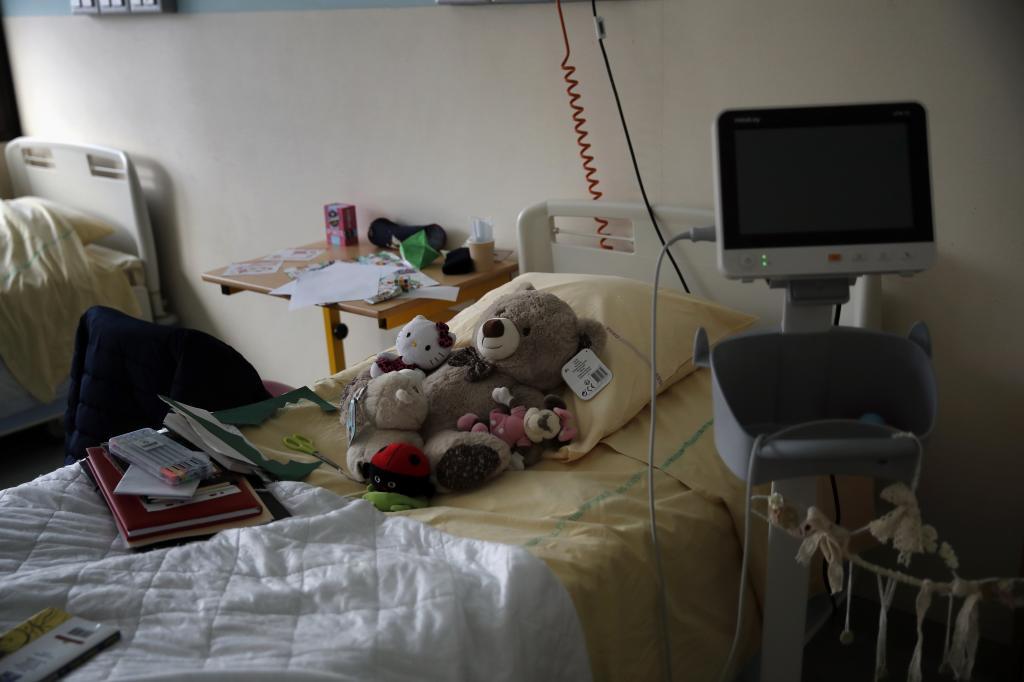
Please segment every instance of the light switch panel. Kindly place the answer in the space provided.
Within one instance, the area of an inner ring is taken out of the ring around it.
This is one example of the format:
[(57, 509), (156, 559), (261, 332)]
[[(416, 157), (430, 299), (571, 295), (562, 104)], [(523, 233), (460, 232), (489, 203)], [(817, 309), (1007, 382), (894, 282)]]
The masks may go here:
[(174, 0), (130, 0), (130, 4), (132, 13), (167, 13), (176, 11), (176, 6)]
[(70, 5), (71, 13), (77, 15), (87, 14), (92, 15), (98, 14), (98, 0), (70, 0)]
[(128, 0), (99, 0), (99, 11), (101, 15), (120, 14), (127, 14), (129, 11)]

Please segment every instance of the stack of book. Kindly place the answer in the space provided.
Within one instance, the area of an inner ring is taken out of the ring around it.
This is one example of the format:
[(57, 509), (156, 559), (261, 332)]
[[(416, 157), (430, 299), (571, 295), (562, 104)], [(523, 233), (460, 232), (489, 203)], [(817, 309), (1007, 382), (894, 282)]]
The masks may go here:
[(212, 475), (188, 485), (171, 486), (113, 454), (105, 447), (87, 448), (87, 456), (80, 464), (93, 481), (110, 510), (121, 536), (130, 549), (180, 543), (189, 540), (206, 538), (219, 531), (229, 528), (258, 525), (290, 515), (264, 486), (258, 477), (249, 477), (214, 466)]

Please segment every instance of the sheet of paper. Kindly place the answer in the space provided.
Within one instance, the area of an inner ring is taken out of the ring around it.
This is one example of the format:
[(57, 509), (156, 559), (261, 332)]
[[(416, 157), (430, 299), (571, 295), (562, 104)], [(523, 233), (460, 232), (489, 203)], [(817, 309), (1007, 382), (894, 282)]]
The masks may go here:
[(228, 266), (222, 274), (224, 276), (247, 275), (256, 275), (271, 274), (276, 272), (281, 268), (282, 261), (259, 261), (257, 262), (243, 262), (233, 263)]
[(263, 257), (262, 261), (307, 261), (315, 258), (324, 253), (324, 249), (308, 249), (294, 248), (292, 249), (285, 249)]
[(269, 294), (279, 296), (291, 296), (294, 292), (297, 284), (297, 280), (293, 280), (281, 286), (270, 291)]
[(459, 293), (459, 287), (439, 285), (440, 286), (428, 286), (415, 289), (402, 293), (398, 298), (432, 299), (449, 301), (453, 302), (457, 300)]
[(237, 467), (230, 466), (233, 461), (251, 468), (254, 466), (252, 462), (241, 454), (229, 448), (215, 448), (182, 414), (172, 411), (167, 414), (164, 419), (165, 426), (208, 454), (226, 468), (237, 472)]
[(403, 259), (398, 255), (392, 252), (385, 251), (381, 251), (374, 254), (362, 255), (357, 258), (357, 262), (364, 264), (377, 265), (393, 265), (400, 266), (404, 268), (414, 268), (411, 264)]
[(292, 280), (296, 279), (309, 272), (312, 272), (329, 267), (338, 261), (332, 259), (305, 266), (296, 266), (284, 268), (285, 274)]
[(291, 292), (290, 311), (318, 304), (364, 299), (377, 294), (381, 277), (389, 274), (395, 270), (395, 266), (377, 266), (343, 262), (338, 262), (329, 267), (302, 275), (295, 282)]
[(438, 282), (422, 272), (422, 271), (417, 270), (409, 274), (410, 278), (417, 282), (420, 287), (432, 287), (438, 285)]
[(308, 273), (324, 269), (338, 262), (334, 260), (330, 260), (301, 267), (289, 267), (284, 269), (285, 274), (293, 281), (291, 281), (269, 292), (271, 295), (290, 296), (294, 291), (296, 285), (294, 281)]
[(141, 468), (133, 464), (127, 470), (114, 490), (116, 494), (146, 495), (163, 497), (188, 499), (194, 496), (200, 482), (198, 478), (176, 486), (168, 485), (159, 478), (152, 475)]
[(222, 423), (211, 413), (200, 408), (184, 405), (164, 396), (158, 396), (178, 414), (185, 418), (194, 431), (207, 446), (224, 455), (231, 453), (242, 455), (252, 463), (282, 480), (302, 480), (322, 464), (319, 460), (312, 464), (293, 460), (284, 463), (266, 458), (236, 427)]

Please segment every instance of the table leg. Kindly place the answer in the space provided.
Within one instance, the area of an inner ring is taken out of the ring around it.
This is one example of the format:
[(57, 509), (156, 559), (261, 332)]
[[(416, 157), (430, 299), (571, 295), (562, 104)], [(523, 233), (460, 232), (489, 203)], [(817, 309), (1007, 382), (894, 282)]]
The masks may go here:
[(345, 369), (345, 362), (343, 340), (347, 334), (347, 328), (341, 323), (339, 310), (326, 306), (322, 308), (330, 373), (335, 374)]

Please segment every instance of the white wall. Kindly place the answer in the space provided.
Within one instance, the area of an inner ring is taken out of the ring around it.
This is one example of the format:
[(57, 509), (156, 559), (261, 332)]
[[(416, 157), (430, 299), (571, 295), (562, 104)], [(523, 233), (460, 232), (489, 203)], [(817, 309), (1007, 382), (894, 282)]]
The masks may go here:
[[(186, 324), (211, 331), (241, 350), (266, 375), (298, 384), (327, 373), (318, 312), (287, 313), (283, 303), (247, 293), (229, 298), (198, 279), (202, 270), (322, 236), (321, 204), (337, 200), (356, 202), (364, 226), (377, 214), (408, 222), (437, 221), (461, 237), (467, 216), (480, 213), (497, 219), (499, 241), (511, 247), (517, 209), (540, 198), (583, 195), (583, 187), (558, 66), (562, 47), (552, 5), (183, 15), (121, 21), (62, 17), (22, 17), (5, 19), (22, 119), (29, 134), (112, 145), (129, 150), (149, 178), (167, 293)], [(917, 99), (929, 110), (936, 218), (941, 252), (939, 266), (919, 278), (886, 281), (886, 326), (901, 333), (917, 318), (932, 325), (941, 392), (941, 421), (928, 452), (922, 495), (927, 517), (958, 547), (966, 574), (1017, 573), (1024, 534), (1024, 464), (1015, 425), (1024, 402), (1024, 329), (1019, 315), (1024, 289), (1024, 126), (1024, 5), (1015, 0), (794, 0), (753, 3), (736, 0), (636, 0), (605, 4), (611, 54), (650, 191), (655, 200), (711, 206), (709, 123), (721, 108), (745, 105)], [(610, 198), (636, 198), (624, 145), (601, 68), (585, 3), (567, 5), (602, 181)], [(355, 322), (349, 358), (372, 352), (372, 324)]]

